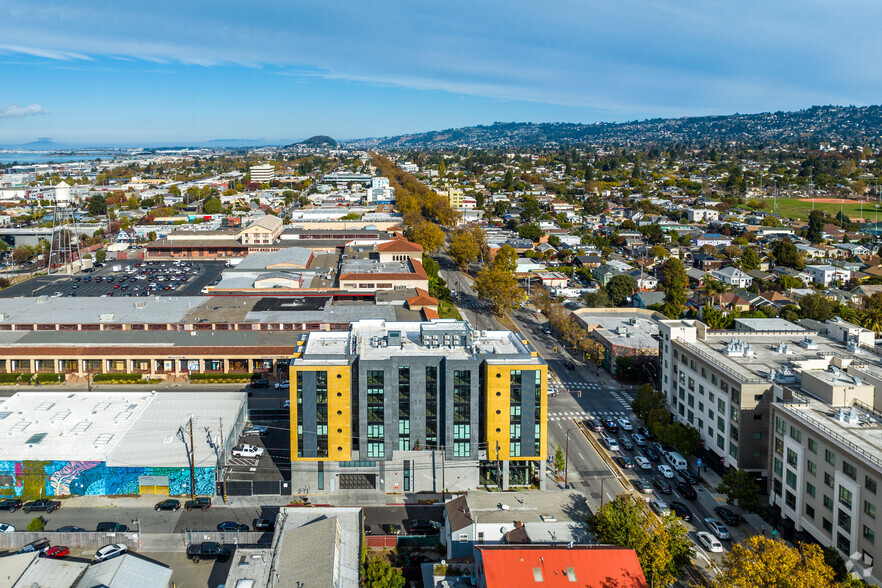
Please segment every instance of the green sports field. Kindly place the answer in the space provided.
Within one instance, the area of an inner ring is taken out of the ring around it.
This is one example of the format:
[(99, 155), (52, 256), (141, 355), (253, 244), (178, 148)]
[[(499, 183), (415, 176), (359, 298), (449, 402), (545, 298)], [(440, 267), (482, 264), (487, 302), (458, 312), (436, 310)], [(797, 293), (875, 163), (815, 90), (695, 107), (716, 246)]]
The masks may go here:
[[(777, 213), (784, 218), (792, 218), (806, 221), (813, 208), (812, 200), (796, 198), (777, 198)], [(834, 202), (824, 198), (825, 202), (814, 202), (814, 210), (825, 210), (829, 215), (834, 216), (842, 210), (844, 214), (856, 222), (861, 215), (861, 203), (853, 200), (844, 200), (841, 205), (838, 199)], [(874, 222), (876, 213), (875, 203), (863, 202), (863, 215), (869, 222)], [(766, 211), (773, 211), (773, 199), (766, 199), (767, 204)], [(882, 205), (879, 212), (882, 213)]]

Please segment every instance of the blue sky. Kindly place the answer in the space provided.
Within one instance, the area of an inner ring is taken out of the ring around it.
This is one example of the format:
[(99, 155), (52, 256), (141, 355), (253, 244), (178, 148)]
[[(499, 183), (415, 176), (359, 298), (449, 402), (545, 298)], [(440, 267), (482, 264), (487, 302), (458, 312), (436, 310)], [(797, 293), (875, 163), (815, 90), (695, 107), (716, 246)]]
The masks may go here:
[(874, 104), (882, 97), (882, 45), (882, 2), (864, 0), (667, 1), (663, 0), (457, 1), (322, 0), (203, 1), (0, 0), (0, 145), (48, 137), (64, 143), (183, 143), (225, 138), (264, 139), (269, 143), (323, 134), (346, 138), (388, 135), (502, 121), (590, 122), (797, 109), (819, 104)]

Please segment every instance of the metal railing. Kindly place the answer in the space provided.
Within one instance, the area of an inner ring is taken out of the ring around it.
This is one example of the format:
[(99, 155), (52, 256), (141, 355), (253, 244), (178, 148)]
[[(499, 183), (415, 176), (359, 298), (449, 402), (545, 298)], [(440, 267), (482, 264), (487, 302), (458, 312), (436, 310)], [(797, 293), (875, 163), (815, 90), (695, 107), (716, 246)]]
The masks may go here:
[(62, 545), (72, 548), (99, 548), (110, 543), (123, 544), (132, 549), (140, 548), (139, 532), (117, 533), (93, 532), (37, 532), (19, 531), (11, 533), (0, 533), (0, 550), (15, 551), (30, 543), (44, 538), (48, 540), (50, 545)]
[(853, 451), (871, 462), (882, 469), (882, 459), (866, 450), (825, 424), (823, 422), (808, 415), (803, 410), (791, 410), (787, 412), (793, 415), (822, 431), (829, 436), (838, 441)]
[(675, 339), (679, 344), (703, 359), (716, 369), (722, 372), (737, 381), (748, 384), (760, 384), (768, 382), (760, 378), (755, 378), (745, 377), (743, 373), (740, 373), (722, 364), (719, 359), (701, 349), (697, 346), (682, 339)]

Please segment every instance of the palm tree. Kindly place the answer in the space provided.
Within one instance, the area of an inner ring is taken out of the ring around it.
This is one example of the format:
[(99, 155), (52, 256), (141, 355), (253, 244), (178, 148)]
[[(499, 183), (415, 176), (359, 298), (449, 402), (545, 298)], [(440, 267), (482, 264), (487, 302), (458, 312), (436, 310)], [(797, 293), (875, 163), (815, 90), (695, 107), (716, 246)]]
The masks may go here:
[(882, 331), (882, 309), (876, 307), (872, 307), (862, 312), (860, 316), (860, 322), (862, 327), (872, 330), (878, 334)]

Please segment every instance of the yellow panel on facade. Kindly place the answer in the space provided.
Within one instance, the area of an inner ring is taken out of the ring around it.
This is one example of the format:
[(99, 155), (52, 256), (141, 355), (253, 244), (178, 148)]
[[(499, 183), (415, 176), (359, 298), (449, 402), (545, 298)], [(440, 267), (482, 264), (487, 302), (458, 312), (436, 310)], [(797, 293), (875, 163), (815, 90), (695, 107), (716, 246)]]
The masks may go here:
[[(487, 451), (487, 460), (540, 460), (547, 458), (547, 365), (543, 364), (511, 365), (513, 364), (497, 365), (486, 364), (485, 380), (487, 388), (485, 396), (485, 403)], [(541, 378), (540, 406), (537, 412), (537, 419), (540, 426), (540, 456), (510, 457), (511, 393), (511, 374), (512, 370), (533, 371), (539, 370)]]
[[(291, 451), (292, 461), (349, 461), (351, 457), (351, 366), (317, 366), (291, 366), (289, 370), (290, 387), (289, 388), (291, 435)], [(297, 372), (327, 372), (328, 392), (328, 457), (297, 457), (298, 450), (297, 427)]]

